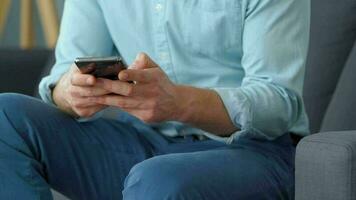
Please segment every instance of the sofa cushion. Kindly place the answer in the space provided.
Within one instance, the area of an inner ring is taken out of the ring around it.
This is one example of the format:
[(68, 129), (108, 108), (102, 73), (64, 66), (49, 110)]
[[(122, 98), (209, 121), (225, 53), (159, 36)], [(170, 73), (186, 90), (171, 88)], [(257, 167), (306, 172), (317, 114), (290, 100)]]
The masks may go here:
[(312, 0), (311, 33), (310, 47), (309, 51), (305, 81), (304, 96), (307, 112), (310, 119), (311, 131), (314, 133), (318, 131), (321, 125), (322, 120), (334, 92), (340, 75), (352, 48), (356, 37), (356, 1), (315, 0)]
[(332, 100), (325, 116), (322, 126), (322, 131), (329, 131), (352, 130), (356, 130), (356, 69), (356, 42), (352, 53), (342, 74)]
[(43, 49), (31, 50), (9, 49), (0, 49), (0, 92), (14, 92), (32, 95), (37, 87), (38, 81), (43, 69), (43, 67), (47, 61), (49, 54), (50, 56), (51, 51)]
[(43, 77), (48, 76), (50, 74), (51, 70), (53, 67), (55, 63), (55, 56), (54, 52), (50, 52), (49, 55), (48, 59), (47, 59), (46, 63), (45, 63), (40, 75), (38, 78), (37, 83), (33, 96), (39, 98), (41, 98), (39, 94), (39, 90), (38, 86)]

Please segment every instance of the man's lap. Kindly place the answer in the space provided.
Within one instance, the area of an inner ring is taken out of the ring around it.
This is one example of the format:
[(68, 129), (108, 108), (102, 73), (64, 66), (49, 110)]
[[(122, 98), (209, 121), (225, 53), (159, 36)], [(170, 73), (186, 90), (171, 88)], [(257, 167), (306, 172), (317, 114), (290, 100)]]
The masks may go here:
[(232, 148), (224, 147), (203, 151), (187, 153), (176, 153), (158, 156), (146, 160), (134, 166), (131, 170), (125, 182), (124, 199), (144, 199), (148, 200), (161, 199), (201, 199), (210, 200), (219, 199), (223, 200), (238, 199), (289, 199), (293, 193), (293, 172), (292, 167), (287, 164), (275, 164), (282, 161), (280, 159), (271, 157), (241, 146)]
[[(79, 123), (74, 119), (62, 113), (55, 108), (38, 101), (17, 95), (6, 95), (0, 95), (0, 103), (5, 103), (7, 107), (1, 107), (2, 114), (11, 124), (26, 144), (18, 151), (27, 152), (37, 161), (35, 169), (41, 174), (52, 187), (75, 199), (120, 199), (125, 180), (126, 187), (124, 191), (126, 199), (141, 199), (132, 197), (147, 190), (152, 193), (145, 192), (145, 199), (155, 199), (164, 197), (156, 195), (170, 195), (174, 198), (183, 199), (195, 199), (203, 195), (205, 199), (228, 199), (245, 197), (250, 199), (251, 195), (261, 194), (261, 199), (269, 199), (264, 197), (288, 196), (293, 186), (293, 152), (288, 145), (280, 145), (276, 142), (260, 142), (248, 140), (236, 146), (230, 146), (211, 140), (199, 141), (192, 138), (167, 140), (158, 133), (147, 127), (147, 132), (139, 132), (135, 128), (116, 121), (100, 119), (92, 122)], [(0, 135), (0, 141), (20, 141), (12, 132), (6, 131)], [(284, 150), (292, 152), (289, 154), (278, 153)], [(160, 144), (155, 143), (160, 140)]]

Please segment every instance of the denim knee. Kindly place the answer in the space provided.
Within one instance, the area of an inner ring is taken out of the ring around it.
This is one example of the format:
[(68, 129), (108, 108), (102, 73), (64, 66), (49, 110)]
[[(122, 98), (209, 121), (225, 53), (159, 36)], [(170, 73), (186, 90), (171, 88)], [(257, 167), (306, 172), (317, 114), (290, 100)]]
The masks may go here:
[(123, 196), (125, 200), (138, 200), (142, 199), (151, 200), (186, 200), (201, 199), (204, 197), (196, 196), (200, 194), (196, 190), (198, 186), (197, 181), (192, 178), (187, 171), (179, 171), (170, 160), (169, 156), (158, 156), (142, 162), (134, 166), (131, 170), (125, 181)]
[(20, 112), (24, 106), (29, 105), (31, 105), (34, 100), (34, 98), (25, 95), (13, 93), (3, 93), (1, 94), (0, 95), (0, 110), (8, 112)]
[[(20, 132), (24, 132), (24, 129), (28, 121), (27, 119), (35, 118), (39, 113), (43, 112), (38, 105), (40, 101), (28, 96), (23, 95), (19, 94), (9, 93), (0, 94), (0, 110), (2, 117), (7, 120), (1, 120), (0, 124), (3, 123), (10, 123), (16, 130)], [(1, 128), (7, 125), (3, 124), (0, 127)]]
[(23, 95), (10, 93), (4, 93), (0, 95), (0, 141), (1, 146), (0, 148), (2, 153), (10, 152), (9, 148), (20, 150), (24, 152), (28, 152), (28, 147), (24, 146), (24, 142), (21, 136), (22, 133), (26, 133), (26, 130), (23, 129), (26, 125), (25, 120), (23, 120), (24, 116), (23, 108), (27, 101), (29, 97)]

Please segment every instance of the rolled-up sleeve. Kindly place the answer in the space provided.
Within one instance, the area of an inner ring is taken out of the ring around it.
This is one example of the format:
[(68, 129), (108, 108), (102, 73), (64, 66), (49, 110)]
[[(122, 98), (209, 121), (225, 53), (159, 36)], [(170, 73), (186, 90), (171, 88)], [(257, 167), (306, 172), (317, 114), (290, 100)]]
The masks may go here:
[(113, 54), (114, 46), (110, 36), (101, 10), (96, 0), (66, 0), (62, 19), (60, 33), (55, 52), (56, 56), (56, 62), (51, 71), (50, 75), (42, 79), (39, 86), (40, 97), (47, 103), (53, 104), (52, 95), (52, 90), (60, 79), (64, 73), (66, 73), (74, 62), (76, 57), (87, 56), (107, 56)]
[(308, 134), (308, 121), (304, 109), (302, 97), (302, 91), (304, 79), (305, 67), (309, 38), (310, 8), (310, 0), (251, 0), (245, 1), (245, 16), (243, 28), (243, 55), (241, 63), (245, 72), (245, 76), (240, 87), (232, 88), (215, 88), (224, 103), (232, 121), (240, 130), (231, 136), (231, 140), (241, 137), (245, 137), (272, 140), (288, 132), (298, 132), (298, 134)]

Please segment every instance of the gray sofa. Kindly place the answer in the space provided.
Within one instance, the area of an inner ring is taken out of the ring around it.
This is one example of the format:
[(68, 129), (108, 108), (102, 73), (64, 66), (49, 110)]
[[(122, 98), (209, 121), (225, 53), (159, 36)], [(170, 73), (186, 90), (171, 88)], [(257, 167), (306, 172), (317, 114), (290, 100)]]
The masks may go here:
[[(311, 133), (316, 133), (301, 140), (297, 147), (296, 160), (296, 200), (356, 200), (356, 86), (356, 0), (337, 1), (333, 0), (312, 0), (312, 16), (310, 50), (309, 52), (305, 82), (304, 97), (306, 108), (310, 118)], [(18, 50), (0, 50), (0, 92), (19, 92), (31, 95), (37, 95), (36, 86), (41, 76), (48, 73), (48, 68), (54, 60), (47, 61), (52, 52), (45, 50), (22, 51)], [(57, 193), (55, 200), (64, 200)]]
[(304, 98), (309, 116), (312, 133), (317, 133), (302, 139), (297, 147), (296, 160), (296, 200), (356, 200), (356, 0), (337, 1), (333, 0), (312, 0), (312, 19), (310, 47), (305, 83)]

